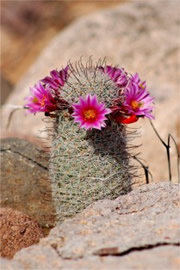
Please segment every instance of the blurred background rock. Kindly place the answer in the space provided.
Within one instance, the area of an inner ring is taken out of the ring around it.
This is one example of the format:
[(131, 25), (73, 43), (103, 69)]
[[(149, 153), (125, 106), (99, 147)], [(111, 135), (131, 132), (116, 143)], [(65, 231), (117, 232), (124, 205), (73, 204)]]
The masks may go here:
[(91, 1), (77, 1), (73, 0), (69, 1), (64, 0), (56, 1), (46, 0), (48, 1), (35, 1), (25, 0), (21, 1), (15, 0), (7, 0), (5, 1), (1, 1), (1, 85), (2, 89), (1, 100), (1, 104), (4, 103), (6, 99), (13, 87), (19, 80), (31, 65), (42, 50), (43, 48), (47, 46), (50, 40), (66, 26), (78, 17), (103, 8), (112, 7), (128, 0), (121, 0), (109, 1), (105, 0)]

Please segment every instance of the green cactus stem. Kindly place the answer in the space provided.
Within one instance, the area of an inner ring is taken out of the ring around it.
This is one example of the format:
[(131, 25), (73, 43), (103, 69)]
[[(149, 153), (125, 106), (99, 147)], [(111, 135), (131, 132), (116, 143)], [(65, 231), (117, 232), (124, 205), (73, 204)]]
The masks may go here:
[[(132, 169), (129, 163), (129, 154), (127, 150), (127, 136), (125, 126), (114, 122), (109, 118), (106, 127), (100, 130), (94, 129), (86, 131), (85, 129), (79, 128), (78, 124), (74, 123), (72, 116), (68, 109), (57, 112), (54, 127), (54, 134), (52, 142), (52, 146), (50, 162), (50, 174), (52, 190), (52, 194), (56, 210), (57, 217), (57, 221), (61, 222), (65, 219), (73, 216), (84, 209), (93, 202), (102, 199), (114, 199), (121, 195), (130, 191), (132, 183)], [(84, 96), (89, 93), (97, 95), (100, 101), (104, 102), (108, 107), (112, 99), (116, 97), (117, 87), (114, 82), (109, 79), (107, 75), (102, 73), (96, 66), (93, 67), (92, 63), (85, 67), (80, 62), (77, 67), (70, 64), (70, 76), (67, 82), (61, 90), (61, 96), (70, 103), (78, 101), (79, 96)]]

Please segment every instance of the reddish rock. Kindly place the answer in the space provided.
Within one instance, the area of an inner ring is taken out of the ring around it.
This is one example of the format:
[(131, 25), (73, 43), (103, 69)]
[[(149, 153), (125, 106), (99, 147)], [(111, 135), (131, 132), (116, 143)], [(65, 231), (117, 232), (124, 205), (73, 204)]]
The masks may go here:
[(3, 257), (12, 258), (16, 252), (23, 248), (30, 246), (38, 242), (41, 237), (43, 237), (43, 233), (42, 230), (37, 222), (26, 215), (18, 211), (14, 210), (10, 208), (0, 208), (0, 255)]

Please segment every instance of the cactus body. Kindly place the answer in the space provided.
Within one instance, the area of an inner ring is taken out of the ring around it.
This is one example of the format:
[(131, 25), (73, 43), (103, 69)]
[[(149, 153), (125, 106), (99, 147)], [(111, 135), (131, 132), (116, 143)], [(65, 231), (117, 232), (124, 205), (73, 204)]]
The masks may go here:
[[(54, 136), (52, 143), (52, 148), (50, 164), (50, 173), (52, 189), (52, 195), (54, 200), (57, 216), (57, 221), (62, 222), (66, 217), (71, 217), (85, 208), (93, 202), (102, 199), (113, 199), (131, 190), (131, 175), (129, 163), (129, 156), (126, 147), (126, 131), (124, 126), (108, 120), (106, 128), (99, 130), (95, 129), (89, 130), (80, 129), (78, 125), (74, 123), (71, 116), (67, 110), (62, 110), (56, 116), (56, 120)], [(70, 103), (77, 102), (79, 96), (83, 96), (89, 93), (97, 95), (99, 99), (109, 106), (112, 99), (116, 97), (117, 87), (113, 81), (109, 80), (108, 76), (98, 70), (91, 68), (80, 68), (76, 73), (71, 66), (72, 73), (68, 81), (61, 90), (61, 96)]]
[(125, 148), (126, 144), (125, 133), (124, 127), (114, 124), (101, 131), (97, 130), (87, 131), (83, 130), (63, 116), (59, 116), (59, 133), (57, 133), (52, 146), (51, 166), (50, 167), (51, 171), (52, 191), (55, 204), (58, 221), (62, 221), (67, 217), (71, 217), (76, 213), (81, 211), (94, 201), (101, 199), (113, 199), (124, 193), (130, 191), (131, 183), (128, 161), (128, 155)]

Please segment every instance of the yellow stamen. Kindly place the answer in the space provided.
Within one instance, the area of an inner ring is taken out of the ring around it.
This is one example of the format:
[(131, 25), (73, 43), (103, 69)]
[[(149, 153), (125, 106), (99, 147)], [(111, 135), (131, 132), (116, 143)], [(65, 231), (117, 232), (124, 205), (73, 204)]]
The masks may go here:
[(37, 97), (35, 95), (32, 101), (34, 103), (38, 103), (39, 101)]
[(140, 82), (139, 87), (143, 89), (145, 88), (145, 85), (142, 83), (141, 84)]
[(40, 103), (41, 106), (43, 107), (45, 104), (46, 97), (45, 94), (42, 98), (41, 102)]
[(137, 102), (136, 100), (132, 100), (134, 101), (131, 101), (131, 105), (134, 110), (141, 107), (143, 104), (142, 102)]
[(90, 120), (95, 119), (96, 115), (96, 113), (93, 109), (89, 109), (84, 112), (84, 117), (89, 120), (90, 118)]

